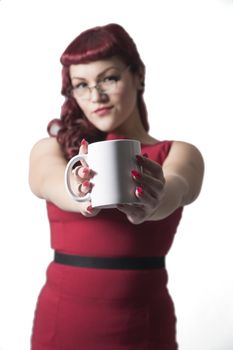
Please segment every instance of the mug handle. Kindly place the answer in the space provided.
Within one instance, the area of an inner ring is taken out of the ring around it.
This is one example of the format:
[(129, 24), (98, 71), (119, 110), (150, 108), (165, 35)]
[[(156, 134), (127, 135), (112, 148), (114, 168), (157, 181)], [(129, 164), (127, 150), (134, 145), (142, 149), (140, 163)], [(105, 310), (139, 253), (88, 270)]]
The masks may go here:
[(65, 186), (68, 193), (71, 197), (73, 199), (76, 201), (81, 202), (85, 202), (91, 200), (91, 198), (90, 193), (88, 193), (84, 196), (80, 197), (76, 194), (73, 191), (71, 187), (70, 178), (73, 166), (77, 161), (84, 160), (86, 161), (87, 157), (87, 154), (79, 154), (81, 155), (77, 155), (72, 158), (71, 158), (66, 167), (65, 172)]

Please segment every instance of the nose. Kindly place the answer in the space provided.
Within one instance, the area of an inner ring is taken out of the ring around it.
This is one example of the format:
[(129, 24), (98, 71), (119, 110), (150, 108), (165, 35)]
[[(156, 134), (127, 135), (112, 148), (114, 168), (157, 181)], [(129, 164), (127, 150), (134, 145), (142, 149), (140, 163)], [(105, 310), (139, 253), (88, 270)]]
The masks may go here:
[(90, 91), (90, 98), (91, 102), (93, 102), (106, 101), (108, 98), (108, 96), (104, 93), (99, 90), (98, 87), (94, 86), (96, 87), (92, 87), (92, 89)]

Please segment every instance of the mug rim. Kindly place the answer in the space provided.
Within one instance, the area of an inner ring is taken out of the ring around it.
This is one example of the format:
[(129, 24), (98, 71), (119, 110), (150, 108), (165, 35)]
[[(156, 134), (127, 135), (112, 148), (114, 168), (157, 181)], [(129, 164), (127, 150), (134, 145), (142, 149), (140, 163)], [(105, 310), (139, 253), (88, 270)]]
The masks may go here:
[(110, 143), (125, 142), (135, 142), (140, 144), (142, 143), (138, 140), (134, 139), (118, 139), (114, 140), (105, 140), (93, 142), (89, 144), (89, 147), (94, 144), (105, 143)]

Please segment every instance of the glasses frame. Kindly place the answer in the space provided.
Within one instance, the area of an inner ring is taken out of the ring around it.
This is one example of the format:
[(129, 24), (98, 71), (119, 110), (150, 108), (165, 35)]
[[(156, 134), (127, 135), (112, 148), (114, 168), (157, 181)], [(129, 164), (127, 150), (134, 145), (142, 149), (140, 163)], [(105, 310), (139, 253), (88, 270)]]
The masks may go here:
[[(102, 81), (101, 80), (98, 82), (93, 86), (86, 86), (88, 89), (89, 90), (89, 94), (87, 98), (85, 96), (84, 98), (80, 96), (77, 95), (77, 99), (78, 98), (85, 101), (89, 101), (91, 97), (92, 92), (95, 88), (97, 90), (100, 95), (108, 94), (112, 92), (110, 92), (106, 91), (102, 89), (101, 89), (100, 85)], [(128, 65), (123, 68), (123, 69), (120, 70), (120, 74), (124, 73), (124, 71), (128, 70), (130, 67), (130, 65)], [(72, 87), (70, 90), (71, 93), (73, 97), (75, 96), (75, 92), (73, 91), (77, 88), (76, 87)], [(115, 85), (117, 85), (117, 81)]]

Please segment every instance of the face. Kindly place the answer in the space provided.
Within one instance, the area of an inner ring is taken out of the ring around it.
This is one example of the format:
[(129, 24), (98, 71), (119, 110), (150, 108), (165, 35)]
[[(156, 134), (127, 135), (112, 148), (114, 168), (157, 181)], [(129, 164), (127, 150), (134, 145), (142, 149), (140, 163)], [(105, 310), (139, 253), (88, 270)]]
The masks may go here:
[[(85, 64), (70, 65), (70, 74), (73, 90), (73, 96), (87, 118), (95, 127), (102, 131), (107, 132), (113, 131), (120, 127), (122, 131), (131, 122), (138, 117), (137, 102), (137, 95), (140, 85), (139, 78), (131, 73), (129, 68), (119, 59), (115, 57), (109, 59), (101, 60)], [(89, 98), (83, 95), (83, 91), (85, 91), (89, 94)]]

